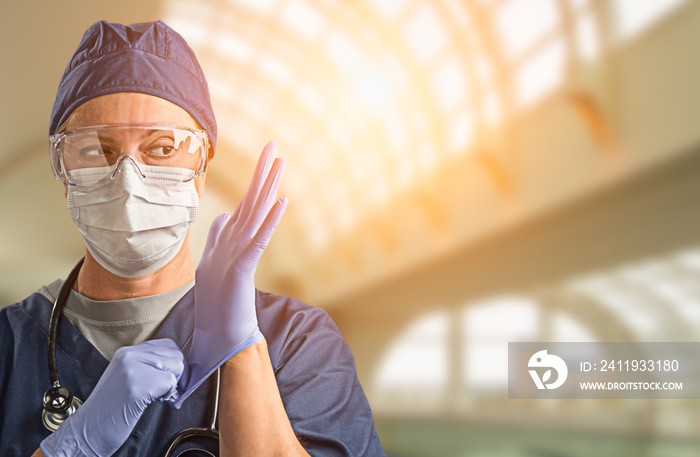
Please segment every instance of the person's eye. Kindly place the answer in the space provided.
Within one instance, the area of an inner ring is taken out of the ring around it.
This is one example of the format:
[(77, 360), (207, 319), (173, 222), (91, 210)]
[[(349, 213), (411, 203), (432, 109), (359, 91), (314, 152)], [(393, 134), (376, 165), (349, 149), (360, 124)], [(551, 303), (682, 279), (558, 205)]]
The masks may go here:
[(173, 153), (174, 149), (173, 147), (169, 146), (157, 146), (159, 147), (152, 148), (149, 153), (152, 155), (157, 156), (165, 157), (169, 156)]

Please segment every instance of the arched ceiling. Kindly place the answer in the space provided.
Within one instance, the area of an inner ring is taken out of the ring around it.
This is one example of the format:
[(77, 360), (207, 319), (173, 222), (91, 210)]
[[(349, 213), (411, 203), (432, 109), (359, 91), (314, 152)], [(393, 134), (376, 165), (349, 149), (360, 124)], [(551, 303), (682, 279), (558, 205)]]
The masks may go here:
[[(627, 134), (641, 131), (660, 139), (645, 158), (668, 153), (670, 141), (650, 127), (652, 120), (627, 113), (617, 86), (627, 76), (611, 53), (645, 24), (678, 8), (682, 1), (667, 1), (665, 9), (620, 22), (642, 8), (631, 8), (626, 1), (568, 0), (434, 1), (416, 0), (333, 2), (318, 0), (165, 0), (144, 5), (133, 0), (101, 4), (75, 0), (60, 6), (49, 3), (39, 12), (17, 1), (8, 13), (17, 19), (4, 30), (3, 51), (15, 72), (6, 73), (2, 96), (8, 107), (3, 114), (7, 151), (0, 154), (0, 164), (12, 164), (12, 174), (46, 178), (44, 125), (61, 71), (85, 27), (101, 18), (126, 23), (162, 19), (182, 34), (193, 47), (207, 75), (221, 138), (209, 174), (200, 223), (193, 228), (193, 251), (196, 259), (203, 246), (209, 222), (219, 212), (232, 210), (244, 192), (259, 152), (268, 140), (275, 139), (288, 164), (281, 192), (290, 197), (290, 207), (258, 270), (259, 287), (296, 296), (323, 305), (352, 290), (374, 284), (507, 226), (634, 170), (643, 161), (624, 149)], [(68, 218), (51, 219), (54, 210), (28, 209), (28, 199), (0, 207), (11, 220), (53, 225), (53, 232), (40, 241), (20, 243), (21, 251), (60, 259), (50, 277), (62, 276), (81, 249)], [(16, 183), (0, 172), (0, 196), (16, 197)], [(1, 257), (2, 272), (15, 273), (21, 253)], [(658, 83), (659, 73), (652, 72), (633, 87), (639, 94)], [(66, 239), (71, 240), (73, 257), (54, 247)], [(692, 137), (675, 127), (674, 147)], [(27, 294), (8, 286), (3, 293), (16, 299)], [(8, 229), (1, 233), (7, 241), (18, 235)], [(654, 68), (655, 62), (645, 59), (641, 68)], [(44, 204), (61, 205), (59, 197)]]

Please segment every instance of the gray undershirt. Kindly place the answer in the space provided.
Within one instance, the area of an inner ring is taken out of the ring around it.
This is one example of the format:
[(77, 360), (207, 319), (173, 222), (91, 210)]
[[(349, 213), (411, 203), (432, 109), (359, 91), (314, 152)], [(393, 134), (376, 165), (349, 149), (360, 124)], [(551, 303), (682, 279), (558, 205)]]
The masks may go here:
[[(163, 294), (113, 301), (98, 301), (90, 299), (72, 289), (64, 307), (63, 314), (98, 350), (104, 357), (110, 360), (116, 350), (123, 346), (129, 346), (141, 343), (151, 338), (172, 309), (178, 302), (194, 285), (193, 281), (177, 289)], [(59, 280), (47, 286), (42, 287), (39, 292), (53, 302), (59, 291), (63, 281)]]

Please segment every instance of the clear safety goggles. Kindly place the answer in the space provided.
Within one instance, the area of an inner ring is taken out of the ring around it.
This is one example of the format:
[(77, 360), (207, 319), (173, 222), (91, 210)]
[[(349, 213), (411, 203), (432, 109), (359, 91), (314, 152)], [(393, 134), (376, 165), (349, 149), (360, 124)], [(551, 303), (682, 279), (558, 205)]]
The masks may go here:
[(164, 124), (141, 124), (133, 123), (90, 126), (62, 132), (50, 136), (50, 155), (53, 172), (56, 177), (69, 185), (79, 184), (73, 176), (87, 173), (91, 174), (94, 182), (106, 182), (118, 175), (120, 164), (127, 158), (147, 166), (171, 167), (186, 172), (177, 174), (180, 181), (188, 181), (205, 172), (208, 160), (209, 139), (206, 131)]

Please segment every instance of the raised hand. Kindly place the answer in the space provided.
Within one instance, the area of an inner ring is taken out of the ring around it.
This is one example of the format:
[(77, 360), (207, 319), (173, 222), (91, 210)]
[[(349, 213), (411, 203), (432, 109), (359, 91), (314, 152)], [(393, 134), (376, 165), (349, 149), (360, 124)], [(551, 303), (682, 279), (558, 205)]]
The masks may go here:
[(195, 326), (191, 349), (188, 357), (189, 373), (181, 379), (179, 386), (180, 397), (174, 404), (178, 408), (187, 396), (197, 387), (218, 367), (244, 349), (260, 341), (263, 337), (258, 328), (255, 306), (255, 292), (254, 275), (259, 261), (286, 209), (288, 202), (286, 196), (276, 200), (285, 166), (284, 158), (276, 158), (277, 143), (271, 142), (266, 145), (261, 154), (248, 190), (233, 214), (222, 214), (213, 221), (201, 260), (196, 272), (195, 291)]

